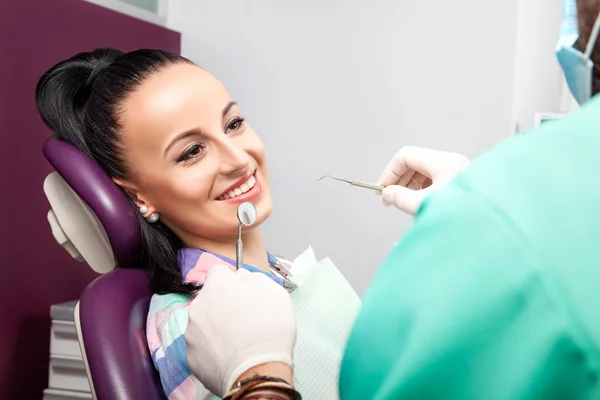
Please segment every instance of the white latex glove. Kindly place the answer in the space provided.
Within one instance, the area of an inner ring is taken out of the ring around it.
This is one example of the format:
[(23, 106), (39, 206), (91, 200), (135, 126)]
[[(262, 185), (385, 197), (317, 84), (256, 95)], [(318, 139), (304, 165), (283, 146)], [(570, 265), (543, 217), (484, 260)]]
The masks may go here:
[(418, 210), (423, 200), (430, 192), (452, 180), (455, 176), (469, 164), (469, 160), (461, 154), (414, 147), (402, 147), (392, 158), (380, 176), (378, 183), (386, 188), (382, 191), (384, 205), (392, 205), (409, 214), (414, 215)]
[(241, 375), (249, 369), (270, 362), (280, 362), (293, 366), (293, 350), (296, 339), (296, 323), (294, 311), (289, 293), (282, 287), (263, 274), (250, 272), (242, 268), (235, 272), (224, 266), (215, 266), (208, 274), (204, 285), (189, 307), (189, 320), (185, 335), (187, 346), (187, 359), (190, 370), (209, 391), (222, 398)]

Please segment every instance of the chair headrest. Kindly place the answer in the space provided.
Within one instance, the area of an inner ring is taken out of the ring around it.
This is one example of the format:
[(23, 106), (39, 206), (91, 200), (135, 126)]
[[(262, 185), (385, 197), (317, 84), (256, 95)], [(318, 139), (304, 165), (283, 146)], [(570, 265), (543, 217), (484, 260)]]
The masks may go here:
[(117, 267), (128, 267), (136, 265), (140, 261), (141, 249), (141, 232), (138, 218), (130, 202), (122, 191), (104, 171), (85, 154), (69, 143), (54, 136), (46, 140), (43, 147), (43, 154), (57, 172), (49, 174), (44, 183), (44, 190), (52, 208), (48, 215), (54, 236), (60, 244), (67, 249), (72, 256), (80, 260), (84, 259), (96, 272), (105, 273)]

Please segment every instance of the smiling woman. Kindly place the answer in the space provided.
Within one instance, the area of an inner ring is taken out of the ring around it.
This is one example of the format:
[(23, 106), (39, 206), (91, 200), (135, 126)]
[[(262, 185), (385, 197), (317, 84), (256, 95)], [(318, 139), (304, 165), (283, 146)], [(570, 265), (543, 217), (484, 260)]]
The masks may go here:
[[(127, 191), (138, 207), (147, 206), (147, 214), (160, 213), (160, 221), (182, 241), (184, 247), (208, 250), (232, 258), (236, 256), (231, 245), (237, 238), (236, 202), (252, 200), (258, 212), (257, 226), (271, 215), (272, 203), (269, 190), (264, 149), (261, 141), (242, 116), (239, 107), (230, 97), (223, 85), (208, 72), (190, 63), (176, 63), (157, 71), (133, 92), (121, 106), (120, 123), (122, 127), (120, 139), (127, 154), (125, 168), (133, 173), (128, 179), (116, 179), (117, 183)], [(269, 264), (259, 230), (253, 229), (245, 233), (245, 243), (249, 252), (246, 259), (259, 268), (268, 269)], [(251, 192), (248, 184), (255, 181)]]
[(61, 138), (74, 144), (103, 168), (123, 190), (138, 210), (143, 238), (143, 259), (139, 264), (151, 270), (151, 283), (156, 294), (152, 299), (147, 324), (148, 343), (166, 395), (173, 399), (203, 398), (210, 395), (190, 372), (187, 366), (185, 332), (188, 319), (188, 305), (210, 269), (218, 264), (232, 264), (238, 232), (237, 205), (242, 202), (251, 201), (257, 211), (256, 223), (243, 229), (245, 267), (272, 275), (277, 282), (285, 281), (285, 276), (273, 275), (272, 270), (283, 263), (267, 253), (258, 227), (270, 216), (272, 208), (264, 149), (260, 139), (244, 118), (238, 105), (214, 76), (183, 57), (159, 50), (141, 50), (125, 53), (112, 49), (99, 49), (92, 52), (79, 54), (54, 66), (40, 79), (37, 89), (37, 105), (42, 118)]
[[(99, 164), (128, 195), (134, 205), (139, 209), (144, 241), (144, 259), (140, 262), (152, 271), (152, 286), (157, 293), (191, 293), (197, 288), (183, 279), (177, 252), (183, 248), (199, 248), (231, 258), (235, 258), (235, 248), (230, 245), (237, 239), (236, 202), (252, 201), (258, 212), (256, 228), (271, 214), (272, 207), (263, 145), (221, 83), (212, 75), (181, 56), (157, 50), (140, 50), (125, 54), (114, 49), (99, 49), (90, 53), (82, 53), (56, 65), (41, 78), (37, 88), (37, 104), (43, 119), (59, 136), (77, 146)], [(245, 260), (258, 268), (268, 271), (269, 265), (259, 229), (248, 229), (244, 232)]]

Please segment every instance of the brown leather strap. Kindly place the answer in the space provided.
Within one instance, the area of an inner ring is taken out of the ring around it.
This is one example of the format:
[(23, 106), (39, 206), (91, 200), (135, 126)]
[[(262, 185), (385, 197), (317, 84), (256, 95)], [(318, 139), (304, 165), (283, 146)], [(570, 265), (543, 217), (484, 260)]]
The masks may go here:
[(256, 393), (248, 393), (244, 398), (244, 400), (289, 400), (290, 398), (289, 396), (283, 395), (277, 393), (271, 392), (267, 393), (263, 391), (260, 391)]
[(255, 377), (244, 381), (234, 387), (222, 400), (246, 400), (250, 395), (252, 399), (262, 399), (260, 398), (278, 400), (283, 395), (285, 400), (291, 399), (294, 400), (302, 400), (301, 395), (289, 384), (282, 380), (277, 378), (273, 379), (269, 378), (267, 381), (259, 379), (259, 377)]

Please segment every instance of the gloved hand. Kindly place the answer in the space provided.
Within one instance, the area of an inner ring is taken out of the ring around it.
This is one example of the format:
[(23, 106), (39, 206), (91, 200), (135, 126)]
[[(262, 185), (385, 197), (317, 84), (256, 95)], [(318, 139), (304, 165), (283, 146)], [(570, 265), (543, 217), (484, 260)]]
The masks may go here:
[(418, 210), (423, 200), (430, 192), (452, 180), (457, 174), (469, 164), (469, 160), (464, 156), (460, 154), (413, 147), (404, 147), (394, 155), (382, 173), (378, 181), (379, 185), (386, 186), (382, 193), (384, 205), (392, 205), (409, 214), (414, 215)]
[(215, 266), (208, 274), (204, 285), (189, 307), (189, 320), (185, 335), (187, 346), (187, 359), (190, 370), (209, 391), (222, 398), (241, 375), (249, 369), (262, 364), (273, 362), (281, 362), (293, 367), (293, 350), (296, 339), (296, 320), (290, 296), (286, 290), (263, 274), (250, 272), (242, 268), (235, 272), (224, 266)]

